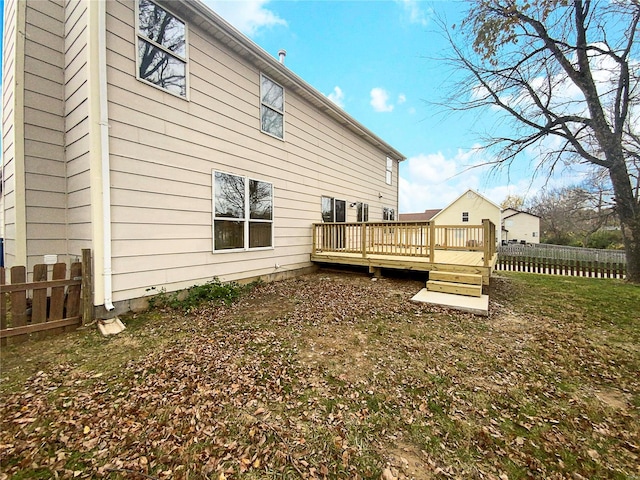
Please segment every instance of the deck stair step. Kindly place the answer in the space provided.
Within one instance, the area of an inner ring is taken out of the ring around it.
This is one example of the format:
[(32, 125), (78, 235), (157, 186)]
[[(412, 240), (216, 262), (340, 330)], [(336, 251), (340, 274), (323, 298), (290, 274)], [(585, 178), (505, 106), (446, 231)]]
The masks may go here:
[(455, 283), (459, 283), (473, 285), (482, 285), (483, 281), (482, 275), (466, 273), (460, 273), (444, 271), (431, 271), (429, 274), (429, 281), (439, 281)]
[(435, 280), (430, 280), (425, 284), (428, 291), (447, 293), (477, 297), (482, 297), (482, 285), (476, 285), (464, 283), (450, 282)]

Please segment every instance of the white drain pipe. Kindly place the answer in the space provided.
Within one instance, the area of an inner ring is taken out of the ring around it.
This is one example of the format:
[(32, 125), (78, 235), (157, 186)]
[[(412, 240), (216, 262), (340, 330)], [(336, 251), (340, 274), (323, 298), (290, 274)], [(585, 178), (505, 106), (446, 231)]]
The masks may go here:
[(100, 114), (99, 118), (101, 153), (103, 234), (103, 275), (104, 307), (108, 312), (115, 309), (112, 300), (111, 223), (110, 172), (109, 129), (109, 123), (107, 93), (106, 43), (106, 1), (100, 0), (98, 11), (98, 57), (99, 79), (99, 106)]

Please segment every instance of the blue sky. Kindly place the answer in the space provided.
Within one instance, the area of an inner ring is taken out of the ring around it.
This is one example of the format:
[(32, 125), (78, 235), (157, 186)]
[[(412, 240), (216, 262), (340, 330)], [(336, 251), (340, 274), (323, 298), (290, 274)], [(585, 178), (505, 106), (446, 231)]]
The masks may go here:
[[(495, 118), (491, 112), (468, 112), (464, 114), (447, 114), (433, 104), (444, 101), (452, 83), (460, 75), (440, 60), (447, 48), (435, 20), (436, 16), (446, 19), (447, 24), (459, 23), (466, 7), (465, 2), (449, 0), (432, 2), (411, 0), (380, 1), (266, 0), (232, 1), (204, 0), (209, 6), (275, 57), (280, 48), (287, 50), (286, 65), (318, 90), (336, 101), (352, 116), (406, 156), (400, 168), (400, 212), (414, 212), (444, 207), (469, 188), (475, 189), (498, 204), (510, 193), (529, 196), (534, 196), (547, 181), (545, 176), (531, 180), (531, 159), (523, 158), (510, 172), (492, 173), (485, 167), (468, 168), (492, 160), (473, 148), (481, 143), (479, 134), (493, 129)], [(559, 184), (576, 182), (572, 172), (565, 172), (550, 181)]]
[[(447, 24), (459, 23), (466, 6), (463, 1), (373, 0), (362, 1), (304, 0), (254, 0), (232, 1), (204, 0), (207, 4), (269, 53), (276, 56), (279, 49), (287, 50), (286, 66), (321, 92), (330, 97), (356, 119), (407, 157), (400, 167), (400, 212), (415, 212), (444, 207), (469, 188), (473, 188), (499, 204), (509, 193), (534, 196), (544, 184), (547, 178), (531, 179), (531, 159), (524, 158), (508, 173), (493, 174), (485, 167), (469, 168), (491, 160), (472, 149), (480, 143), (478, 133), (493, 128), (492, 112), (448, 115), (433, 104), (444, 100), (452, 83), (460, 75), (440, 60), (447, 47), (435, 22), (436, 16), (446, 18)], [(551, 181), (559, 183), (576, 183), (572, 172), (563, 172)]]

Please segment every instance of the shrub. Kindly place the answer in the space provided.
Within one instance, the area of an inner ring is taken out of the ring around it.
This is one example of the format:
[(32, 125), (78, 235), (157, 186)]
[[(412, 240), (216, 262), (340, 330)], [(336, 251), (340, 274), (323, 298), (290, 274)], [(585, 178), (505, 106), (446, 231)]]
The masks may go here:
[[(235, 301), (244, 291), (254, 286), (255, 282), (246, 286), (242, 286), (235, 282), (222, 283), (219, 279), (216, 278), (202, 285), (195, 285), (185, 290), (168, 294), (163, 288), (156, 294), (149, 298), (149, 308), (169, 308), (188, 312), (206, 303), (222, 303), (228, 305)], [(146, 291), (155, 291), (156, 287), (151, 287)]]

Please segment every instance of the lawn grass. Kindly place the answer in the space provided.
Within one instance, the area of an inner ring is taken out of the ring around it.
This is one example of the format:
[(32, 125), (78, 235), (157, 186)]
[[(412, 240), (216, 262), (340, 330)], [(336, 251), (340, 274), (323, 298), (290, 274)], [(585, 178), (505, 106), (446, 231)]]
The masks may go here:
[(493, 478), (640, 478), (639, 462), (640, 358), (638, 351), (640, 288), (617, 280), (560, 277), (503, 272), (492, 279), (490, 317), (484, 318), (408, 301), (424, 284), (418, 280), (386, 278), (373, 282), (364, 275), (321, 271), (317, 274), (252, 288), (232, 304), (158, 310), (123, 318), (128, 330), (105, 339), (92, 327), (55, 338), (3, 348), (0, 393), (0, 442), (3, 448), (0, 478), (145, 478), (373, 478)]

